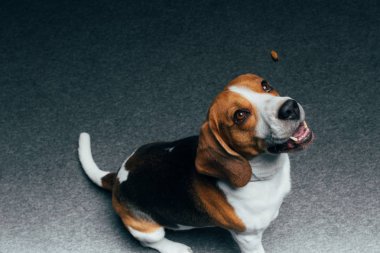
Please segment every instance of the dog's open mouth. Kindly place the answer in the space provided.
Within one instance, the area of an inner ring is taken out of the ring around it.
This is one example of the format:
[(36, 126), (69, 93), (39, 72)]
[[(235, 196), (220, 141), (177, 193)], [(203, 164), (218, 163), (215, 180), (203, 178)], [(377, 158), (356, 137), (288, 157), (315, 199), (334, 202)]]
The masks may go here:
[(279, 153), (296, 151), (304, 149), (313, 141), (314, 137), (314, 135), (310, 128), (307, 125), (305, 121), (302, 121), (296, 130), (290, 138), (286, 141), (282, 143), (273, 145), (267, 148), (270, 153)]

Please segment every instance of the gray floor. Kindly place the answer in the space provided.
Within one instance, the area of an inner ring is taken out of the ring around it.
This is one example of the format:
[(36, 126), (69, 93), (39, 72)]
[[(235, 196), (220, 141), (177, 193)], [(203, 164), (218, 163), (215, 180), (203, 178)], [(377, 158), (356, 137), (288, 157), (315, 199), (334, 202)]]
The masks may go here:
[[(265, 233), (263, 243), (268, 252), (278, 253), (315, 252), (380, 252), (379, 152), (380, 66), (380, 1), (345, 1), (339, 4), (332, 1), (289, 1), (285, 4), (267, 1), (204, 1), (189, 3), (174, 1), (152, 3), (98, 0), (94, 1), (36, 2), (0, 1), (0, 198), (0, 252), (154, 252), (143, 248), (128, 234), (111, 208), (110, 194), (94, 186), (81, 171), (76, 152), (78, 135), (83, 130), (92, 134), (94, 157), (101, 168), (115, 170), (133, 149), (145, 143), (160, 140), (172, 140), (196, 134), (212, 99), (230, 79), (241, 73), (252, 72), (264, 76), (283, 94), (292, 96), (305, 106), (309, 124), (315, 131), (318, 138), (309, 150), (291, 156), (293, 187), (292, 193), (286, 198), (278, 218)], [(205, 229), (185, 232), (169, 232), (168, 237), (191, 246), (195, 252), (239, 252), (227, 232), (220, 229)], [(279, 52), (281, 60), (275, 64), (268, 54), (273, 48)]]

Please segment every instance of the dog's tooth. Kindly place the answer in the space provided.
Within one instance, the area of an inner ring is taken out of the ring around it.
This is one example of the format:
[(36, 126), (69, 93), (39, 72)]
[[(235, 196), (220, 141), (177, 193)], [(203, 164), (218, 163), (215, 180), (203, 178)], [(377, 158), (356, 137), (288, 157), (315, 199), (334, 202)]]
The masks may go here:
[(308, 128), (308, 126), (305, 120), (304, 122), (304, 126), (307, 130)]
[(296, 142), (299, 140), (297, 138), (292, 136), (291, 138), (290, 136), (290, 139)]

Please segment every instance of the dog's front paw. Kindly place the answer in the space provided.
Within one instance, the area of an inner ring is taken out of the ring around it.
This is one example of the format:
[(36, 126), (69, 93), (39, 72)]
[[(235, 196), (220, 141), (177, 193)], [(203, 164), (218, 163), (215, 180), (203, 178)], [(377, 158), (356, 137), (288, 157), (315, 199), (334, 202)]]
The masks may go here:
[(186, 245), (168, 240), (168, 239), (165, 238), (155, 243), (151, 243), (141, 242), (142, 245), (148, 247), (155, 249), (161, 253), (193, 253), (192, 249)]
[(260, 245), (260, 246), (253, 250), (249, 251), (249, 253), (265, 253), (265, 252), (264, 248)]
[(176, 248), (178, 249), (172, 249), (174, 250), (173, 253), (193, 253), (192, 249), (189, 247), (183, 244), (179, 244), (179, 242), (177, 246), (176, 244)]

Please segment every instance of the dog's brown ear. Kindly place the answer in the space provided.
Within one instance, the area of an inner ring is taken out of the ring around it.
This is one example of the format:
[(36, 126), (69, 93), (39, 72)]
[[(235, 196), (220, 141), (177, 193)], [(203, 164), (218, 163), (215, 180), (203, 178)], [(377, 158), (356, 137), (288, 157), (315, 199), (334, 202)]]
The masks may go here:
[(201, 128), (195, 164), (196, 164), (196, 168), (199, 173), (207, 175), (227, 181), (230, 184), (235, 187), (241, 187), (246, 185), (252, 177), (252, 171), (250, 165), (246, 159), (231, 149), (222, 138), (216, 126), (208, 120), (203, 124)]

